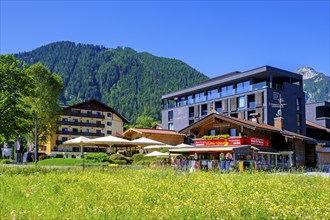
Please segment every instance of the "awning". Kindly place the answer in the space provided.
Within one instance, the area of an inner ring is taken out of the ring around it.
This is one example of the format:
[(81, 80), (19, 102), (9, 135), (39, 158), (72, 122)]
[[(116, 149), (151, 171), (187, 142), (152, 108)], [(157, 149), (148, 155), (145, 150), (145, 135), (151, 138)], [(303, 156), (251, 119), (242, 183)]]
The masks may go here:
[(169, 149), (169, 152), (203, 152), (218, 152), (227, 151), (231, 151), (235, 149), (237, 149), (249, 147), (249, 145), (242, 145), (238, 146), (230, 146), (222, 147), (224, 146), (218, 147), (195, 147), (185, 148), (173, 149)]

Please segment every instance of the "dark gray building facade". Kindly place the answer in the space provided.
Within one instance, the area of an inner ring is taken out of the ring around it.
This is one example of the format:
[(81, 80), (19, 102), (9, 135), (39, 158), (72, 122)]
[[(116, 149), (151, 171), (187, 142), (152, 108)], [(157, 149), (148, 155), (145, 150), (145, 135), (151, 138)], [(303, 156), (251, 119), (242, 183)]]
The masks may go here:
[(264, 66), (259, 68), (254, 69), (243, 72), (233, 72), (210, 79), (197, 86), (170, 93), (162, 96), (163, 109), (162, 112), (162, 125), (164, 129), (176, 130), (180, 130), (197, 121), (214, 111), (223, 114), (247, 120), (254, 120), (260, 123), (274, 125), (274, 119), (279, 112), (278, 104), (281, 97), (285, 104), (282, 109), (281, 114), (284, 119), (284, 129), (286, 130), (305, 135), (306, 130), (305, 117), (305, 96), (303, 89), (302, 76), (298, 74), (269, 66)]

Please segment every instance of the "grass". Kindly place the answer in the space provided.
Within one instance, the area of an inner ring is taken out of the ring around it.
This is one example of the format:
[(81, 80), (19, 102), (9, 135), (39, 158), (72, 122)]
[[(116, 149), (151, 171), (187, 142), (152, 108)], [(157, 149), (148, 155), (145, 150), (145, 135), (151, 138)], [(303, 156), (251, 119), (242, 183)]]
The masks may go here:
[(277, 175), (260, 172), (254, 173), (236, 173), (222, 174), (218, 172), (176, 172), (171, 169), (142, 169), (138, 170), (126, 168), (98, 169), (87, 169), (84, 173), (80, 170), (54, 170), (23, 168), (9, 168), (0, 166), (0, 219), (330, 219), (330, 179), (318, 176), (306, 176), (299, 174)]
[[(84, 159), (72, 158), (54, 158), (50, 159), (45, 159), (40, 161), (39, 160), (37, 164), (40, 166), (82, 166), (83, 160)], [(28, 164), (34, 164), (34, 162), (32, 162)]]

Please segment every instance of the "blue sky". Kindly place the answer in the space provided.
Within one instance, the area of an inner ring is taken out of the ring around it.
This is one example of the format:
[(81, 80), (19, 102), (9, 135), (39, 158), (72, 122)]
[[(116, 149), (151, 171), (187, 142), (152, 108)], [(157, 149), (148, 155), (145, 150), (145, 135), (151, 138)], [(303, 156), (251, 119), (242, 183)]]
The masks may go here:
[(330, 71), (329, 62), (329, 38), (329, 12), (330, 8), (329, 1), (196, 1), (126, 1), (122, 2), (110, 1), (13, 1), (1, 0), (0, 47), (0, 54), (14, 53), (31, 50), (51, 42), (67, 40), (79, 43), (87, 43), (101, 45), (111, 48), (119, 46), (128, 46), (140, 52), (145, 51), (158, 56), (180, 59), (211, 78), (228, 72), (249, 70), (264, 65), (269, 65), (293, 71), (302, 66), (310, 66), (321, 72), (329, 75)]

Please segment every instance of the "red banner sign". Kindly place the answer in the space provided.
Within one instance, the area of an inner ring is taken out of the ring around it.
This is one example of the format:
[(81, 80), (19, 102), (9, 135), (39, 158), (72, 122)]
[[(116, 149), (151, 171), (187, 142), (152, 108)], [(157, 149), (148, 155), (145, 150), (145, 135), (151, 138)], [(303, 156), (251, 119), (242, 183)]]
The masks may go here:
[(269, 147), (270, 145), (270, 141), (266, 139), (256, 138), (252, 137), (248, 137), (249, 142), (248, 140), (248, 142), (252, 145), (260, 146), (264, 146)]
[(205, 146), (236, 146), (248, 144), (259, 146), (264, 146), (268, 147), (271, 145), (270, 144), (269, 140), (265, 139), (249, 137), (245, 138), (227, 138), (212, 140), (195, 140), (194, 142), (196, 147)]

